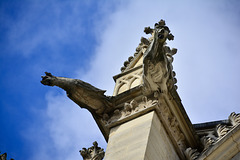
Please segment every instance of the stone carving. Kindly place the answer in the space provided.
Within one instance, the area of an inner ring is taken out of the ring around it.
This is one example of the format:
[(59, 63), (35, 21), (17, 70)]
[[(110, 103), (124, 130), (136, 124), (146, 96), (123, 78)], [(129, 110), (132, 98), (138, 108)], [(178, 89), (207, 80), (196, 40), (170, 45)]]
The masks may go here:
[(122, 109), (118, 109), (114, 110), (113, 114), (110, 117), (108, 114), (104, 114), (103, 117), (103, 121), (106, 125), (117, 121), (125, 118), (126, 117), (141, 111), (145, 109), (158, 104), (158, 101), (156, 100), (150, 100), (145, 96), (141, 99), (143, 100), (139, 103), (135, 100), (134, 99), (128, 103), (125, 103)]
[(138, 104), (136, 100), (135, 102), (134, 98), (130, 103), (125, 103), (124, 106), (124, 110), (123, 111), (125, 112), (125, 116), (127, 116), (131, 114), (132, 112), (140, 110), (138, 108)]
[(206, 137), (208, 137), (215, 141), (217, 140), (217, 138), (215, 134), (215, 131), (211, 131), (209, 132), (208, 132)]
[(229, 117), (229, 120), (233, 126), (237, 126), (235, 125), (240, 124), (240, 114), (236, 114), (235, 112), (232, 112)]
[(142, 50), (147, 48), (150, 44), (151, 40), (149, 40), (143, 37), (142, 36), (140, 41), (142, 42), (140, 42), (138, 47), (136, 49), (136, 53), (134, 54), (139, 53), (142, 51)]
[(179, 124), (177, 120), (173, 115), (171, 111), (168, 106), (161, 104), (163, 105), (160, 105), (161, 114), (163, 118), (164, 121), (168, 127), (174, 139), (181, 150), (184, 151), (186, 148), (185, 136), (184, 135), (179, 127)]
[(83, 160), (101, 160), (105, 157), (104, 156), (105, 153), (103, 148), (98, 147), (98, 143), (95, 141), (94, 143), (93, 141), (93, 146), (87, 149), (85, 148), (81, 148), (83, 149), (79, 151), (81, 155), (83, 158)]
[(197, 152), (197, 149), (187, 148), (184, 153), (185, 153), (185, 155), (187, 159), (188, 160), (196, 160), (200, 154), (201, 153)]
[(0, 155), (0, 160), (7, 160), (7, 153), (4, 153)]
[(67, 92), (67, 96), (80, 106), (80, 107), (88, 109), (91, 113), (95, 113), (99, 115), (101, 115), (103, 112), (108, 110), (111, 106), (111, 102), (110, 97), (108, 97), (104, 95), (105, 91), (97, 88), (87, 83), (77, 79), (75, 79), (60, 77), (53, 76), (51, 73), (45, 72), (46, 76), (42, 76), (42, 80), (41, 83), (45, 85), (52, 86), (57, 86), (63, 89)]
[(216, 126), (216, 130), (218, 137), (218, 139), (220, 139), (228, 133), (230, 129), (230, 127), (227, 127), (229, 126), (219, 124), (219, 125)]
[(136, 86), (141, 84), (142, 78), (142, 70), (139, 70), (135, 71), (130, 74), (128, 74), (118, 79), (118, 82), (116, 84), (116, 92), (115, 90), (114, 95), (120, 94), (121, 93), (132, 88), (136, 87)]
[(129, 66), (129, 65), (133, 60), (135, 56), (139, 55), (140, 54), (144, 53), (148, 46), (149, 46), (150, 42), (149, 40), (143, 37), (141, 37), (141, 41), (136, 49), (136, 52), (134, 53), (134, 57), (133, 56), (130, 56), (127, 61), (124, 62), (124, 66), (122, 68), (121, 66), (121, 71), (123, 72), (128, 70)]
[(169, 87), (171, 88), (176, 82), (175, 75), (175, 74), (172, 69), (173, 69), (172, 64), (173, 58), (172, 56), (177, 53), (177, 49), (171, 49), (167, 46), (166, 45), (166, 40), (172, 40), (175, 38), (174, 37), (170, 32), (169, 28), (165, 25), (165, 21), (163, 20), (162, 20), (155, 24), (155, 25), (154, 29), (150, 28), (151, 27), (146, 27), (144, 31), (147, 34), (152, 34), (152, 41), (150, 37), (150, 39), (151, 43), (145, 52), (143, 56), (143, 61), (144, 69), (143, 73), (144, 89), (145, 94), (149, 94), (155, 91), (166, 92)]
[[(225, 125), (219, 124), (216, 127), (216, 136), (211, 132), (209, 132), (207, 136), (204, 136), (200, 139), (203, 146), (204, 147), (201, 153), (205, 152), (207, 150), (217, 143), (218, 142), (232, 130), (235, 126), (240, 124), (240, 114), (236, 114), (234, 111), (233, 113), (231, 113), (229, 117), (229, 121), (231, 122), (232, 126)], [(191, 152), (189, 148), (187, 152)], [(194, 151), (196, 151), (195, 149)]]
[(124, 62), (124, 66), (122, 68), (121, 66), (121, 71), (124, 72), (134, 58), (131, 56), (130, 56), (127, 61)]
[(207, 136), (203, 136), (200, 140), (201, 140), (201, 144), (202, 143), (204, 148), (202, 152), (206, 151), (211, 145), (214, 145), (212, 144), (216, 141), (212, 138)]
[[(7, 160), (7, 153), (2, 153), (4, 154), (0, 154), (0, 160)], [(10, 160), (15, 160), (11, 158)], [(1, 152), (0, 151), (0, 153), (1, 153)]]

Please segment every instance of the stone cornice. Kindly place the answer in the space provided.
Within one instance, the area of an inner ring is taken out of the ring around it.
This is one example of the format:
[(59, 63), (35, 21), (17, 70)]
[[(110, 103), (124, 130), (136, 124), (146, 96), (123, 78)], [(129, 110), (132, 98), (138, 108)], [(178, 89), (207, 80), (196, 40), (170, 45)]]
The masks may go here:
[(198, 137), (195, 132), (189, 119), (181, 103), (180, 99), (177, 100), (174, 98), (169, 94), (163, 94), (162, 98), (161, 95), (159, 98), (162, 103), (160, 105), (160, 110), (159, 110), (161, 115), (162, 121), (171, 138), (172, 138), (176, 148), (179, 154), (182, 159), (185, 159), (184, 152), (188, 146), (198, 146), (200, 142), (199, 141)]
[(172, 111), (178, 120), (179, 121), (179, 125), (187, 139), (188, 145), (190, 146), (194, 146), (196, 147), (200, 143), (199, 138), (195, 132), (195, 131), (191, 122), (181, 102), (181, 100), (177, 92), (174, 88), (172, 88), (169, 93), (169, 95), (165, 97), (165, 99)]
[(200, 150), (189, 148), (185, 150), (186, 157), (192, 157), (188, 155), (190, 154), (194, 154), (199, 156), (192, 158), (188, 159), (189, 160), (196, 160), (194, 159), (200, 160), (207, 159), (205, 158), (212, 159), (221, 159), (223, 160), (232, 158), (238, 151), (239, 153), (240, 145), (240, 114), (236, 114), (234, 111), (233, 113), (231, 113), (228, 121), (231, 123), (219, 124), (217, 125), (215, 129), (215, 133), (210, 132), (209, 134), (202, 137), (201, 140), (203, 146), (203, 150)]
[(230, 129), (229, 132), (224, 136), (220, 139), (216, 141), (204, 152), (202, 152), (198, 159), (201, 160), (202, 160), (208, 157), (210, 159), (216, 159), (223, 160), (232, 158), (232, 157), (240, 151), (240, 124), (239, 124)]
[(106, 114), (103, 115), (102, 121), (108, 129), (115, 126), (126, 122), (130, 120), (140, 116), (144, 114), (157, 108), (158, 106), (158, 101), (149, 99), (145, 96), (143, 96), (141, 101), (138, 101), (134, 99), (132, 100), (128, 103), (124, 103), (124, 105), (122, 108), (116, 109), (110, 115)]

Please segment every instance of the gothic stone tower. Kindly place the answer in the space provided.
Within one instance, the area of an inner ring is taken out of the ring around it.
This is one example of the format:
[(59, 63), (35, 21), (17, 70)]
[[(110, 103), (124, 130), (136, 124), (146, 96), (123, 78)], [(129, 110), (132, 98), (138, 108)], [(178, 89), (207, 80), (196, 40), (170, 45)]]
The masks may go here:
[[(180, 98), (177, 92), (175, 73), (172, 66), (173, 56), (177, 51), (177, 49), (168, 47), (165, 42), (168, 40), (173, 40), (174, 38), (169, 29), (165, 24), (165, 21), (162, 20), (155, 24), (154, 28), (146, 27), (144, 31), (147, 34), (151, 34), (151, 37), (147, 39), (142, 37), (139, 45), (136, 49), (136, 53), (124, 62), (124, 67), (121, 68), (121, 73), (113, 77), (116, 83), (113, 96), (109, 97), (104, 95), (104, 91), (80, 80), (60, 77), (56, 77), (47, 72), (41, 81), (44, 85), (57, 86), (63, 89), (67, 92), (67, 96), (81, 107), (88, 109), (91, 113), (108, 143), (104, 159), (107, 160), (172, 160), (219, 159), (239, 159), (240, 144), (240, 115), (233, 113), (229, 116), (229, 120), (193, 125), (189, 119), (185, 111)], [(93, 147), (81, 149), (81, 154), (85, 160), (96, 159), (102, 159), (104, 155), (103, 150), (95, 142)]]

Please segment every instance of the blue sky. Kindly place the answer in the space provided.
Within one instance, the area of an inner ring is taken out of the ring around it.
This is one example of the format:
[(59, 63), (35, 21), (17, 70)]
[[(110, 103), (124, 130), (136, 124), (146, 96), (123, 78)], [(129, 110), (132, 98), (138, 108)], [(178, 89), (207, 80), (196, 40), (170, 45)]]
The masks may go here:
[(83, 147), (90, 147), (93, 141), (97, 140), (100, 146), (106, 148), (106, 143), (90, 114), (85, 109), (81, 109), (69, 99), (63, 91), (56, 87), (47, 87), (40, 84), (41, 76), (46, 70), (54, 75), (81, 79), (90, 83), (99, 88), (107, 90), (107, 95), (112, 95), (114, 84), (112, 76), (118, 74), (123, 63), (130, 56), (134, 54), (135, 49), (140, 41), (141, 36), (145, 36), (143, 32), (144, 27), (151, 26), (160, 19), (164, 19), (175, 37), (174, 41), (168, 43), (172, 47), (178, 48), (178, 52), (174, 57), (173, 67), (177, 74), (179, 95), (192, 123), (199, 123), (216, 120), (227, 119), (231, 112), (240, 112), (239, 100), (240, 78), (239, 72), (240, 64), (240, 45), (239, 41), (240, 33), (239, 29), (240, 23), (240, 2), (235, 0), (225, 1), (145, 1), (141, 0), (121, 1), (107, 1), (101, 0), (97, 1), (77, 0), (61, 1), (53, 0), (29, 1), (25, 0), (19, 1), (11, 1), (1, 0), (0, 5), (0, 97), (0, 149), (2, 153), (7, 152), (9, 156), (17, 160), (38, 160), (46, 159), (65, 160), (81, 159), (78, 151)]

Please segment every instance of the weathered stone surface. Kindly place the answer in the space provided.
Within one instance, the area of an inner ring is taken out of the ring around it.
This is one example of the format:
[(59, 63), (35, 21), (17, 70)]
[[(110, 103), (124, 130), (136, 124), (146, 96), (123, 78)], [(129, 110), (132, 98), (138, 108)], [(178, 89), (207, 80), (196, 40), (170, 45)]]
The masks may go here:
[(111, 103), (110, 98), (104, 95), (105, 91), (106, 90), (101, 90), (83, 81), (76, 79), (67, 78), (54, 76), (50, 73), (46, 72), (46, 76), (42, 76), (42, 80), (41, 83), (45, 85), (52, 86), (57, 86), (63, 89), (67, 92), (67, 96), (71, 99), (81, 107), (88, 109), (91, 112), (100, 115), (105, 111), (111, 108)]
[(153, 116), (152, 125), (148, 141), (148, 146), (147, 146), (145, 155), (147, 158), (147, 160), (157, 160), (155, 159), (164, 160), (176, 160), (180, 159), (180, 158), (174, 146), (170, 137), (159, 118), (158, 118), (157, 114), (154, 114)]
[(153, 160), (157, 159), (170, 160), (170, 159), (175, 160), (179, 159), (170, 139), (169, 138), (156, 113), (153, 111), (130, 121), (115, 127), (111, 129), (111, 132), (109, 138), (108, 147), (107, 145), (105, 160), (110, 160), (114, 159), (121, 160), (131, 160), (135, 159), (140, 160)]
[(217, 122), (221, 124), (216, 124), (215, 131), (215, 132), (210, 131), (212, 130), (206, 129), (205, 133), (201, 133), (201, 135), (204, 134), (204, 135), (201, 139), (202, 144), (204, 149), (200, 150), (190, 148), (185, 151), (186, 157), (191, 157), (188, 155), (192, 155), (193, 159), (204, 160), (210, 160), (214, 159), (219, 160), (229, 160), (234, 157), (238, 157), (239, 150), (240, 146), (240, 123), (238, 122), (239, 118), (239, 114), (237, 114), (234, 112), (230, 114), (229, 119), (228, 121), (219, 121)]
[[(174, 48), (170, 49), (166, 44), (166, 40), (173, 40), (174, 36), (170, 32), (169, 28), (165, 25), (165, 21), (162, 20), (155, 24), (154, 29), (147, 27), (144, 30), (146, 34), (152, 34), (152, 36), (148, 39), (142, 37), (141, 42), (137, 48), (136, 47), (136, 52), (133, 57), (129, 57), (128, 61), (124, 61), (124, 65), (121, 69), (122, 73), (117, 76), (119, 78), (114, 78), (116, 81), (116, 85), (114, 91), (114, 96), (118, 94), (122, 93), (138, 85), (143, 85), (143, 89), (145, 96), (155, 91), (167, 92), (167, 88), (173, 88), (171, 87), (177, 88), (176, 83), (177, 81), (175, 77), (175, 73), (172, 66), (173, 59), (173, 55), (178, 51)], [(141, 66), (142, 64), (142, 68), (138, 68), (138, 73), (136, 74), (135, 68)], [(136, 80), (133, 84), (131, 83)]]
[(123, 74), (118, 78), (117, 78), (115, 87), (114, 91), (113, 96), (115, 96), (133, 88), (141, 84), (142, 84), (142, 77), (143, 71), (142, 66), (138, 66), (140, 67), (134, 68), (133, 70), (129, 70), (132, 71), (127, 74)]
[(105, 124), (106, 126), (111, 125), (112, 127), (112, 124), (118, 121), (120, 121), (124, 119), (130, 119), (128, 118), (135, 114), (138, 115), (140, 115), (140, 112), (156, 105), (158, 105), (158, 101), (157, 100), (153, 100), (149, 99), (145, 96), (143, 96), (141, 101), (139, 101), (139, 102), (134, 99), (132, 100), (128, 103), (124, 103), (124, 107), (120, 108), (117, 109), (112, 112), (114, 113), (109, 116), (109, 115), (105, 113), (102, 120)]
[(95, 141), (94, 143), (93, 141), (93, 146), (87, 149), (85, 148), (81, 148), (83, 149), (79, 151), (81, 155), (83, 158), (83, 160), (101, 160), (105, 157), (104, 156), (105, 153), (103, 148), (98, 147), (98, 143)]
[(150, 34), (152, 34), (152, 38), (151, 43), (143, 55), (143, 78), (144, 94), (148, 94), (154, 92), (154, 91), (167, 92), (169, 87), (172, 87), (176, 81), (174, 77), (175, 75), (173, 72), (172, 68), (173, 55), (178, 51), (175, 49), (171, 50), (165, 43), (167, 39), (173, 41), (174, 37), (170, 32), (169, 28), (165, 25), (165, 22), (166, 21), (162, 20), (155, 24), (154, 30), (149, 27), (145, 28), (145, 33)]
[(240, 160), (240, 152), (234, 156), (231, 160)]

